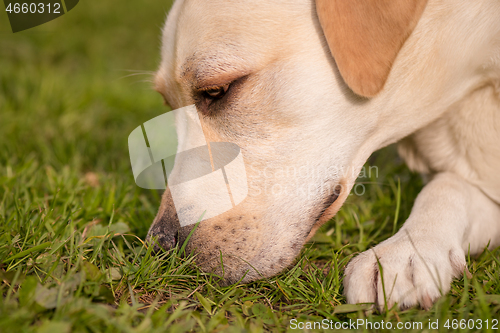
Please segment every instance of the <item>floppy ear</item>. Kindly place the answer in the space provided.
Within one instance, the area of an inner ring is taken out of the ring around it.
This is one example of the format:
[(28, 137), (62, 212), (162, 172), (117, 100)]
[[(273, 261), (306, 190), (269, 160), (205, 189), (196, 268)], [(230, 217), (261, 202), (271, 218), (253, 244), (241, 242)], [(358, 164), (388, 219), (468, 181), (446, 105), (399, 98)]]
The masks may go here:
[(389, 74), (392, 65), (400, 49), (415, 27), (426, 5), (427, 0), (316, 0), (316, 10), (329, 47), (341, 74), (346, 83), (355, 93), (367, 97), (371, 97), (375, 95), (382, 89)]

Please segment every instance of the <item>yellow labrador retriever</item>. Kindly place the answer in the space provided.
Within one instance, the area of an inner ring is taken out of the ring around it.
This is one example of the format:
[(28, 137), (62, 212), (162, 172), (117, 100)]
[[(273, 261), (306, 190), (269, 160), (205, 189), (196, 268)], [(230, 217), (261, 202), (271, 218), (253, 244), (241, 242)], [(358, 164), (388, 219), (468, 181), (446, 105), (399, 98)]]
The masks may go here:
[[(365, 161), (375, 150), (400, 140), (400, 153), (412, 169), (434, 175), (419, 195), (409, 218), (396, 235), (352, 259), (345, 271), (345, 293), (349, 303), (372, 302), (383, 308), (384, 298), (377, 257), (383, 268), (388, 306), (408, 307), (417, 304), (427, 308), (442, 294), (449, 290), (451, 280), (467, 271), (465, 255), (500, 245), (500, 3), (496, 0), (457, 1), (443, 0), (177, 0), (171, 10), (163, 31), (162, 61), (155, 80), (157, 89), (173, 109), (195, 104), (207, 140), (238, 143), (244, 156), (249, 189), (247, 198), (233, 209), (201, 223), (190, 238), (187, 250), (195, 250), (201, 269), (222, 273), (220, 261), (223, 257), (225, 282), (250, 281), (276, 274), (292, 263), (309, 237), (341, 207)], [(193, 225), (180, 228), (171, 196), (167, 189), (147, 239), (155, 238), (163, 249), (168, 249), (185, 240)]]

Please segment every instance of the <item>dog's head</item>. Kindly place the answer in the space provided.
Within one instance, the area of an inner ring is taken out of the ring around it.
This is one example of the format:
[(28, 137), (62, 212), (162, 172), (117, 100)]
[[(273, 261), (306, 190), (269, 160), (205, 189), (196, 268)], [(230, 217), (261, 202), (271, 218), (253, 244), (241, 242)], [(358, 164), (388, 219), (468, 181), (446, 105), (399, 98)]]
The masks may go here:
[[(156, 87), (169, 105), (175, 109), (192, 104), (196, 106), (205, 136), (209, 142), (235, 142), (242, 150), (248, 183), (248, 197), (230, 211), (201, 222), (190, 239), (186, 250), (197, 253), (197, 262), (203, 270), (223, 273), (226, 282), (247, 281), (275, 274), (293, 262), (306, 241), (320, 225), (334, 215), (345, 200), (364, 162), (381, 143), (376, 136), (379, 115), (373, 98), (383, 87), (397, 53), (416, 24), (426, 1), (368, 1), (362, 0), (274, 1), (178, 0), (171, 10), (164, 29), (161, 66), (156, 75)], [(165, 250), (184, 241), (194, 225), (180, 228), (171, 194), (166, 190), (158, 213), (147, 237), (156, 239)]]

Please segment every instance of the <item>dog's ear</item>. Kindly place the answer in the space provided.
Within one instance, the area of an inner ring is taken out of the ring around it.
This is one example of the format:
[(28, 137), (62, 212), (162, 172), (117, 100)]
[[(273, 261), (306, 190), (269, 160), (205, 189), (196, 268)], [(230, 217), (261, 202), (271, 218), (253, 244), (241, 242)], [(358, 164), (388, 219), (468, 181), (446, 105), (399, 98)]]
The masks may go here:
[(382, 89), (389, 74), (392, 65), (400, 49), (415, 27), (426, 5), (427, 0), (316, 0), (316, 10), (329, 47), (341, 74), (347, 85), (357, 94), (367, 97), (373, 97)]

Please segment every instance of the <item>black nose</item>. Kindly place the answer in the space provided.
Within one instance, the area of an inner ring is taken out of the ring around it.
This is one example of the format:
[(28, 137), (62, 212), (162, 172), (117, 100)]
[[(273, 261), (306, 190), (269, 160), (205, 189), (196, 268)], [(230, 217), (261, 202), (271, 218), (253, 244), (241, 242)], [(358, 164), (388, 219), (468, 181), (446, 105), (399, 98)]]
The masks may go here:
[(146, 242), (153, 245), (153, 253), (158, 254), (163, 251), (161, 250), (166, 251), (170, 250), (176, 246), (178, 242), (180, 225), (177, 219), (171, 218), (173, 217), (168, 214), (157, 215), (147, 235)]
[(153, 253), (155, 254), (159, 254), (163, 251), (167, 251), (175, 247), (177, 244), (178, 239), (177, 234), (173, 235), (172, 235), (161, 233), (157, 234), (154, 234), (148, 237), (147, 241), (150, 243), (154, 244), (153, 249)]
[(164, 193), (162, 202), (159, 211), (150, 228), (147, 235), (146, 242), (153, 245), (153, 250), (156, 255), (163, 251), (167, 251), (175, 247), (179, 241), (179, 231), (181, 227), (179, 221), (169, 190)]

